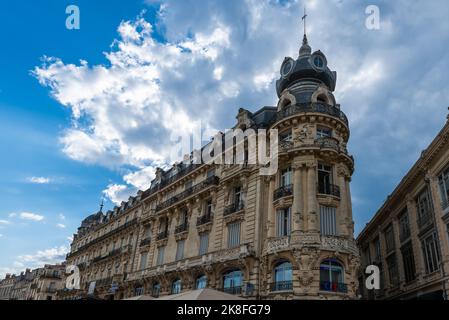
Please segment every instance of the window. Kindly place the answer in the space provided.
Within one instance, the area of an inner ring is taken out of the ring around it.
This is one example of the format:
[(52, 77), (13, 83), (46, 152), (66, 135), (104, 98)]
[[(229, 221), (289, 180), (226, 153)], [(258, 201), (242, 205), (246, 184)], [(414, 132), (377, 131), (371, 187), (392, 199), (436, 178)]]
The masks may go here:
[(199, 276), (196, 280), (196, 289), (202, 289), (206, 288), (207, 284), (207, 277), (204, 275)]
[(330, 236), (336, 236), (337, 234), (336, 208), (332, 207), (320, 206), (320, 225), (321, 235)]
[(180, 261), (180, 260), (184, 259), (184, 250), (185, 240), (181, 240), (177, 242), (176, 260), (176, 261)]
[(292, 135), (292, 131), (290, 130), (286, 131), (285, 131), (279, 134), (279, 142), (292, 142), (293, 140)]
[(215, 176), (215, 169), (210, 169), (212, 170), (208, 170), (207, 173), (207, 178), (211, 178), (211, 177)]
[(392, 255), (391, 255), (387, 258), (387, 262), (388, 272), (389, 276), (390, 284), (395, 287), (399, 285), (399, 279), (397, 262), (396, 255), (394, 254)]
[(172, 282), (171, 290), (171, 294), (177, 294), (181, 293), (182, 289), (182, 283), (180, 279), (177, 279)]
[(146, 269), (147, 264), (148, 252), (145, 252), (141, 254), (140, 265), (140, 270), (142, 270)]
[(318, 167), (318, 183), (319, 193), (322, 194), (331, 194), (332, 176), (332, 167), (321, 164), (319, 164)]
[(449, 168), (448, 168), (439, 176), (438, 181), (439, 179), (440, 192), (442, 201), (442, 205), (443, 209), (444, 210), (449, 208)]
[(210, 200), (209, 198), (206, 202), (205, 209), (206, 212), (205, 213), (206, 216), (210, 216), (212, 213), (213, 206), (211, 198)]
[(290, 207), (288, 208), (282, 209), (277, 212), (277, 237), (283, 237), (290, 236), (291, 234), (291, 209)]
[(227, 293), (234, 294), (240, 294), (243, 284), (243, 272), (240, 270), (234, 270), (228, 272), (223, 275), (223, 291)]
[(317, 139), (323, 138), (332, 137), (332, 129), (328, 128), (329, 127), (324, 127), (318, 126), (317, 129)]
[(242, 198), (242, 192), (241, 187), (235, 187), (234, 190), (234, 204), (241, 204), (243, 199)]
[(401, 249), (404, 269), (405, 279), (407, 283), (412, 281), (416, 278), (416, 274), (414, 258), (413, 251), (412, 243), (410, 241), (408, 244), (404, 245)]
[(385, 237), (386, 247), (387, 253), (390, 253), (395, 250), (395, 246), (394, 233), (393, 225), (389, 225), (385, 231)]
[(228, 247), (231, 248), (236, 247), (240, 245), (240, 226), (241, 226), (240, 222), (236, 222), (228, 225)]
[(190, 182), (189, 180), (186, 184), (185, 182), (185, 190), (191, 189), (193, 185), (193, 183), (191, 179)]
[(410, 231), (409, 220), (407, 211), (404, 211), (399, 218), (399, 231), (400, 239), (402, 242), (406, 240), (410, 237)]
[(292, 171), (291, 167), (289, 167), (285, 169), (281, 172), (281, 179), (280, 184), (281, 182), (281, 187), (283, 187), (290, 186), (292, 183)]
[(286, 261), (277, 264), (274, 270), (274, 285), (272, 289), (272, 291), (279, 291), (292, 290), (292, 281), (293, 277), (292, 270), (292, 266), (290, 262)]
[(207, 233), (204, 233), (200, 234), (200, 240), (199, 255), (203, 255), (207, 254), (208, 250), (209, 240), (209, 234)]
[(134, 291), (135, 296), (142, 296), (144, 293), (144, 288), (142, 287), (137, 287), (139, 288), (135, 288), (135, 293)]
[(440, 266), (440, 253), (436, 233), (432, 233), (432, 234), (426, 237), (422, 242), (423, 253), (425, 262), (426, 270), (428, 274), (439, 270)]
[(333, 259), (323, 261), (320, 265), (320, 290), (326, 291), (339, 292), (347, 292), (347, 287), (344, 283), (344, 271), (342, 266), (337, 260)]
[(153, 284), (152, 289), (152, 296), (156, 298), (158, 298), (160, 294), (161, 286), (159, 282), (157, 282)]
[(151, 239), (152, 233), (151, 226), (146, 226), (144, 231), (144, 235), (143, 239)]
[(378, 263), (380, 263), (382, 259), (381, 249), (381, 245), (379, 237), (374, 240), (375, 256), (375, 261)]
[(418, 213), (418, 223), (420, 227), (422, 227), (426, 225), (430, 220), (431, 216), (431, 204), (428, 190), (427, 188), (416, 198)]
[(157, 265), (159, 266), (163, 265), (164, 261), (165, 250), (165, 246), (161, 246), (163, 247), (159, 247), (158, 250), (157, 261)]

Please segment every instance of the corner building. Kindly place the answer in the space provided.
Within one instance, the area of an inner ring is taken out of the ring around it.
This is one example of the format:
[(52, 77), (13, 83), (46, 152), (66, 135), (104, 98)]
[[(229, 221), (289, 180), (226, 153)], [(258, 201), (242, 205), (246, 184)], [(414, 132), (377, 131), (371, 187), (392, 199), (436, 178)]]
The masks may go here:
[[(279, 133), (279, 170), (272, 176), (259, 175), (260, 166), (247, 164), (237, 165), (198, 165), (184, 162), (167, 171), (158, 170), (150, 189), (139, 193), (137, 198), (136, 223), (133, 227), (135, 238), (128, 241), (130, 255), (119, 263), (118, 276), (114, 276), (112, 263), (104, 260), (104, 270), (113, 270), (107, 285), (114, 289), (114, 299), (145, 294), (157, 297), (207, 287), (254, 299), (352, 299), (356, 297), (359, 257), (353, 234), (354, 225), (352, 216), (350, 182), (354, 167), (354, 158), (348, 155), (347, 146), (350, 134), (348, 120), (333, 97), (337, 75), (328, 68), (326, 56), (319, 51), (313, 53), (305, 35), (297, 59), (286, 58), (281, 67), (281, 76), (276, 85), (279, 99), (277, 107), (265, 107), (254, 113), (240, 108), (235, 129), (277, 129)], [(116, 209), (108, 217), (109, 221), (120, 219), (121, 211)], [(97, 229), (106, 223), (100, 212)], [(95, 271), (91, 271), (88, 279), (95, 280)], [(96, 259), (82, 261), (88, 266)], [(69, 255), (72, 259), (79, 254), (73, 252)]]

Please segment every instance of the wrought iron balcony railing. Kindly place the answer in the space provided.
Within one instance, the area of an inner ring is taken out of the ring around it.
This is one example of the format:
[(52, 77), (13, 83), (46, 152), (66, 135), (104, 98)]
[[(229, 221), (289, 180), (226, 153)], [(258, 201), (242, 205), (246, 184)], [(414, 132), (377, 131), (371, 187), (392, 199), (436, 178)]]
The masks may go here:
[(197, 226), (205, 225), (206, 224), (212, 222), (212, 214), (206, 214), (197, 218)]
[(442, 206), (443, 210), (445, 210), (449, 208), (449, 198), (445, 198), (447, 199), (443, 199)]
[(219, 181), (219, 179), (217, 176), (213, 176), (208, 178), (202, 182), (186, 190), (179, 194), (172, 197), (166, 201), (160, 204), (156, 207), (156, 212), (163, 210), (183, 200), (196, 193), (201, 191), (206, 188), (214, 185), (218, 185)]
[(95, 257), (92, 261), (92, 263), (96, 263), (119, 255), (126, 252), (130, 251), (131, 245), (130, 245), (123, 246), (125, 247), (115, 249), (111, 251), (104, 255), (102, 255)]
[(184, 223), (176, 227), (175, 231), (175, 235), (176, 234), (182, 233), (188, 231), (188, 223), (186, 223), (188, 222)]
[(281, 282), (276, 282), (272, 283), (270, 287), (270, 291), (274, 292), (279, 291), (289, 291), (293, 290), (293, 282), (291, 281), (279, 281)]
[(330, 137), (323, 137), (315, 140), (315, 145), (323, 149), (332, 149), (338, 151), (339, 151), (339, 141), (334, 138)]
[(141, 248), (142, 246), (146, 246), (150, 244), (151, 242), (151, 237), (150, 237), (143, 239), (140, 243)]
[(283, 186), (275, 191), (273, 196), (274, 200), (275, 201), (285, 197), (292, 196), (293, 194), (293, 185), (285, 185), (287, 186)]
[(303, 103), (289, 106), (284, 109), (277, 114), (277, 121), (279, 121), (286, 118), (299, 113), (321, 113), (329, 115), (337, 118), (344, 122), (347, 126), (349, 125), (348, 120), (345, 114), (338, 108), (334, 106), (329, 105), (322, 103)]
[(340, 198), (341, 195), (339, 186), (331, 184), (318, 184), (318, 193), (321, 194), (334, 196), (338, 198)]
[(222, 288), (222, 291), (226, 293), (234, 295), (238, 295), (242, 294), (243, 288), (243, 286), (234, 286), (230, 287)]
[(224, 212), (224, 216), (228, 216), (232, 214), (243, 210), (244, 208), (244, 203), (245, 202), (241, 201), (237, 203), (234, 203), (225, 207)]
[(333, 292), (346, 293), (348, 292), (347, 287), (348, 286), (344, 283), (333, 282), (325, 281), (321, 281), (320, 284), (320, 290), (324, 291)]
[(163, 240), (167, 238), (168, 238), (168, 234), (169, 234), (168, 230), (167, 230), (160, 232), (157, 236), (157, 240), (160, 241), (158, 240)]

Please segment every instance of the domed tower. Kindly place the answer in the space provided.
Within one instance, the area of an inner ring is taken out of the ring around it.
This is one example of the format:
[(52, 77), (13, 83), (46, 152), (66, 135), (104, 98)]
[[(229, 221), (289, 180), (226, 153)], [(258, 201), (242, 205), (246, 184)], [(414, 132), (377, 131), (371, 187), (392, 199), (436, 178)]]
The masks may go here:
[(271, 128), (279, 130), (279, 170), (276, 175), (267, 179), (268, 196), (267, 235), (262, 255), (261, 268), (265, 277), (261, 282), (267, 298), (332, 299), (347, 299), (356, 297), (359, 256), (355, 241), (350, 189), (350, 183), (354, 168), (354, 158), (348, 154), (347, 145), (350, 135), (348, 120), (336, 102), (333, 93), (336, 87), (337, 73), (329, 69), (326, 56), (320, 50), (313, 52), (305, 34), (297, 59), (286, 57), (280, 68), (280, 78), (276, 84), (277, 93), (279, 98), (276, 119)]

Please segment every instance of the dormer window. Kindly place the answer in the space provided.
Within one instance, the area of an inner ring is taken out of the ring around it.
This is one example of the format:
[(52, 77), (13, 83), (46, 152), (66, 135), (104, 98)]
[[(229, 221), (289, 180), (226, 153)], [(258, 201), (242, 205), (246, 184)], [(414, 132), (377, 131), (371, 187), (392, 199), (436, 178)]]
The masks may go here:
[(316, 56), (313, 61), (315, 66), (318, 68), (324, 68), (324, 61), (321, 56)]

